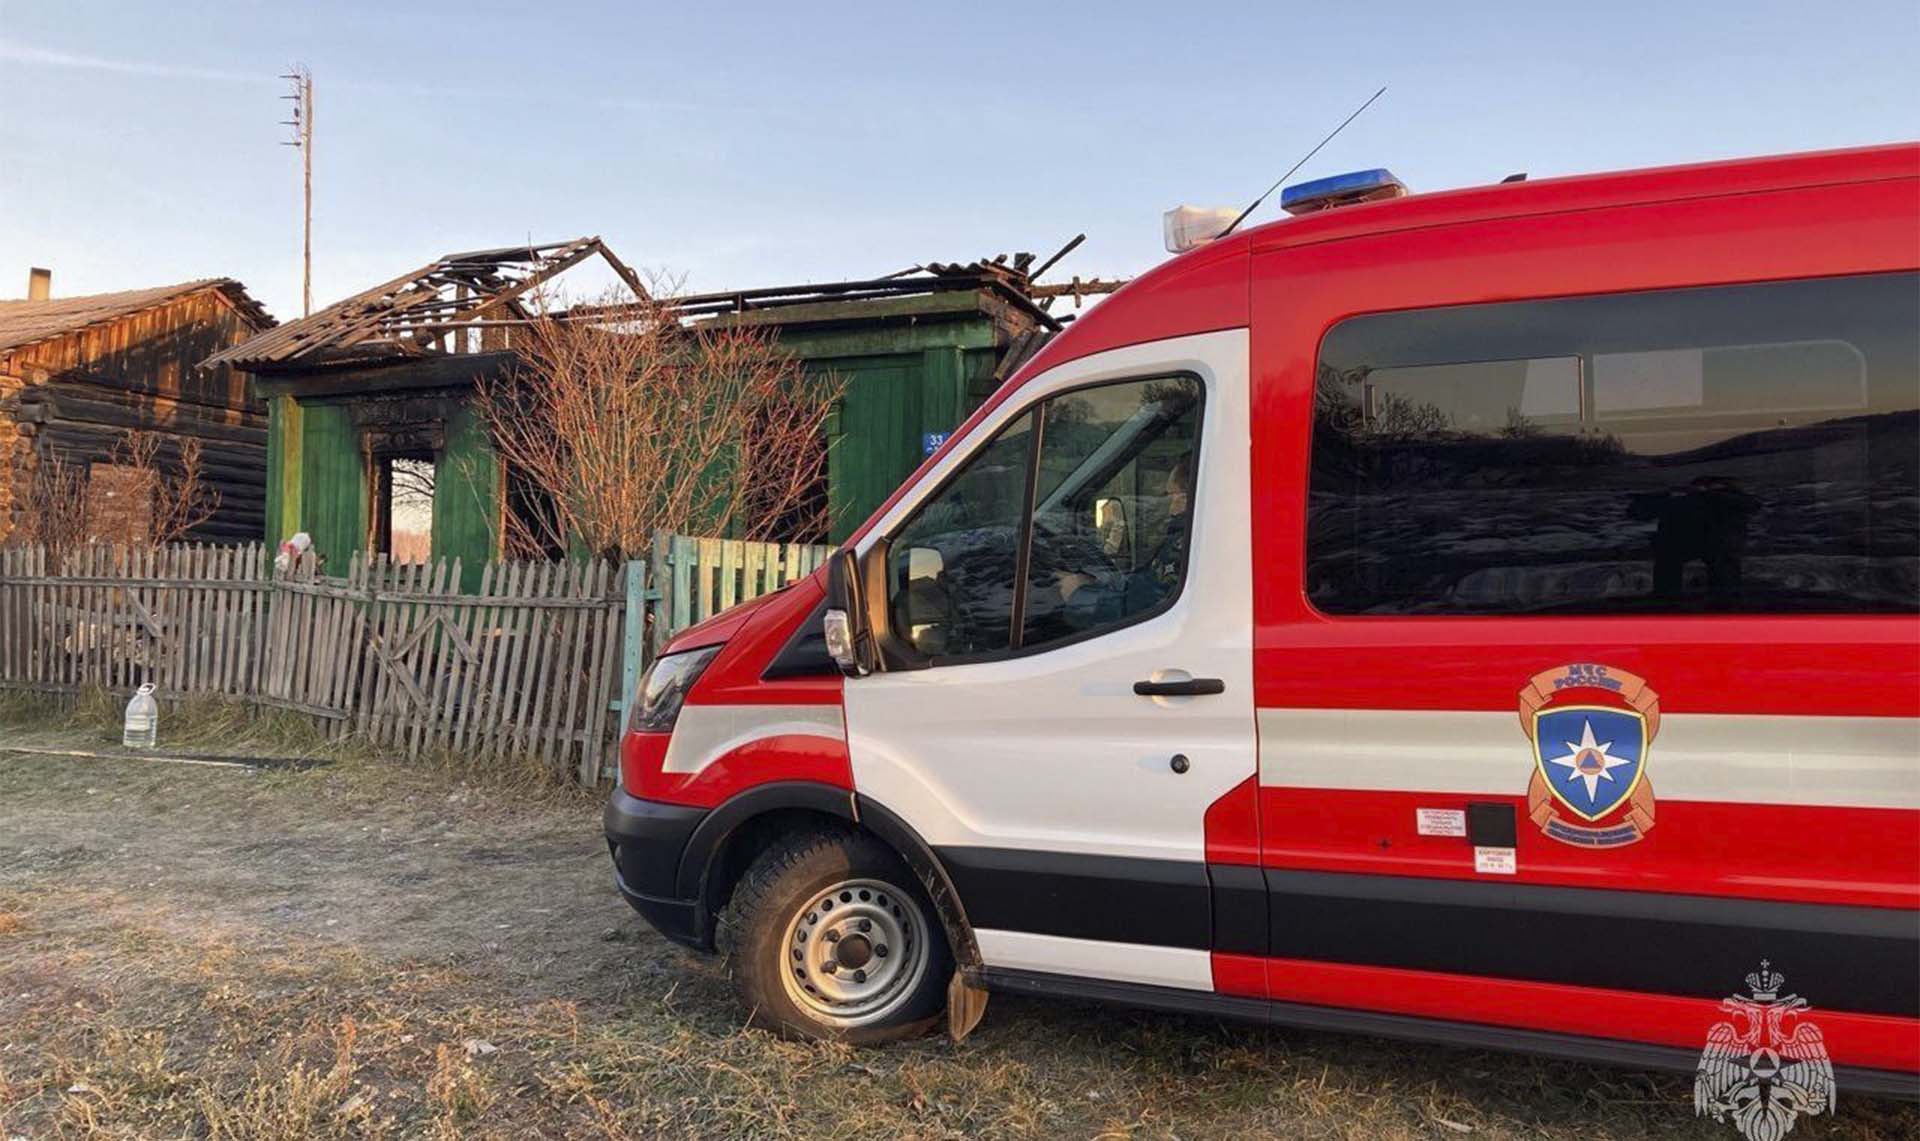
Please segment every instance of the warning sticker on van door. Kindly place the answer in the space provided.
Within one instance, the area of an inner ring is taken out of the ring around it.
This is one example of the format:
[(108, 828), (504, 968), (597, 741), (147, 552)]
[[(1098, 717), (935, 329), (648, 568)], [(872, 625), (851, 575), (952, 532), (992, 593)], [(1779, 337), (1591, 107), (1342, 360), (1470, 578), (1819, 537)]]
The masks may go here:
[(1475, 872), (1481, 874), (1517, 875), (1516, 849), (1500, 847), (1475, 847)]
[(1462, 837), (1467, 836), (1466, 817), (1464, 810), (1431, 808), (1416, 808), (1417, 834), (1423, 836), (1439, 836)]

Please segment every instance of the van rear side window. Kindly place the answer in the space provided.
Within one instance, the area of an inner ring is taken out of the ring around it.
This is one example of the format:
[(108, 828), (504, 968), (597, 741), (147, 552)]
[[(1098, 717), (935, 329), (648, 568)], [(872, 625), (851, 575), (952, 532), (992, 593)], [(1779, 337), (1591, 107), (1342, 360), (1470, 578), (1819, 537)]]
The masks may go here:
[(1318, 364), (1309, 496), (1307, 591), (1314, 606), (1330, 614), (1912, 613), (1920, 609), (1920, 277), (1902, 273), (1408, 311), (1351, 318), (1328, 331)]

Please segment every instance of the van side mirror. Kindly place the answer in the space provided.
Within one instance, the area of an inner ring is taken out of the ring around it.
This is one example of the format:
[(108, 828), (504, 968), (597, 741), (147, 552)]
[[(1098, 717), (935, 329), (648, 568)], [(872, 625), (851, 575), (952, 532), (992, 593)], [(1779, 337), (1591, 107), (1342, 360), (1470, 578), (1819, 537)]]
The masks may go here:
[(844, 675), (851, 677), (865, 676), (873, 671), (875, 660), (874, 644), (865, 601), (858, 556), (851, 547), (841, 547), (830, 556), (827, 581), (827, 605), (823, 618), (825, 643), (829, 654)]

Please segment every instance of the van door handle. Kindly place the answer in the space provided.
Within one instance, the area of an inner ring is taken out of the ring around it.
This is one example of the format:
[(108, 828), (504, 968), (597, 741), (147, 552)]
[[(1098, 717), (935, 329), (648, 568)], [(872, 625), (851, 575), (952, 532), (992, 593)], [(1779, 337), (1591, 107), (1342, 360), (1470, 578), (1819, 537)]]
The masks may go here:
[(1133, 693), (1142, 696), (1194, 696), (1222, 694), (1225, 690), (1224, 680), (1217, 678), (1192, 678), (1178, 681), (1136, 681), (1133, 685)]

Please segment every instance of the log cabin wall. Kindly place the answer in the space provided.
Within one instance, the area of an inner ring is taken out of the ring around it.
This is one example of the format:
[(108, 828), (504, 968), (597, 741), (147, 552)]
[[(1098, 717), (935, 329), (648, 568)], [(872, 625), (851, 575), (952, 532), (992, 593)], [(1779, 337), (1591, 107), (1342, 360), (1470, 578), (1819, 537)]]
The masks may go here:
[(23, 386), (22, 379), (9, 375), (0, 367), (0, 542), (5, 542), (15, 529), (15, 511), (24, 509), (21, 490), (26, 480), (32, 478), (31, 443), (19, 430), (18, 413), (18, 398)]
[[(0, 540), (19, 525), (24, 487), (38, 465), (49, 456), (86, 471), (113, 461), (129, 430), (151, 431), (159, 437), (158, 460), (164, 469), (177, 470), (182, 443), (191, 437), (201, 442), (203, 483), (220, 496), (213, 515), (184, 538), (220, 542), (256, 541), (265, 529), (267, 426), (266, 405), (249, 394), (246, 377), (227, 366), (198, 367), (210, 355), (245, 341), (275, 323), (236, 282), (218, 280), (156, 290), (27, 302), (0, 302)], [(100, 512), (101, 526), (124, 527), (125, 510)], [(39, 338), (5, 347), (6, 330), (28, 327), (14, 336)], [(101, 489), (113, 487), (111, 478), (101, 479)]]

